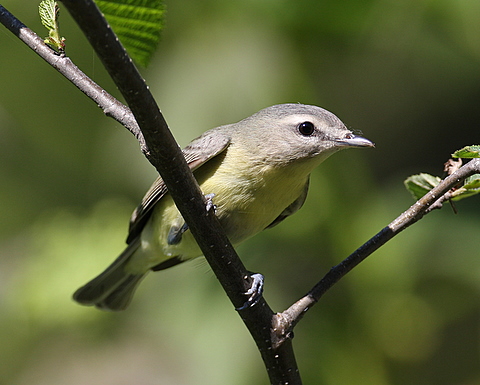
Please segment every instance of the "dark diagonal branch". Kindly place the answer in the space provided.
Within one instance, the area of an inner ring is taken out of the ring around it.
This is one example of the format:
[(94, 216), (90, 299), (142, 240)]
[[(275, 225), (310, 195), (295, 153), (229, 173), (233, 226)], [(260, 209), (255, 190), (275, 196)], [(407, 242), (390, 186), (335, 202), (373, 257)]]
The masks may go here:
[[(96, 84), (74, 65), (69, 58), (58, 54), (50, 48), (33, 32), (0, 5), (0, 22), (46, 61), (99, 105), (107, 115), (112, 117), (132, 132), (139, 141), (143, 152), (162, 175), (180, 211), (189, 225), (210, 265), (232, 301), (235, 307), (240, 307), (246, 299), (242, 294), (250, 285), (247, 272), (225, 236), (216, 219), (205, 212), (205, 206), (197, 184), (187, 166), (153, 98), (138, 72), (92, 1), (64, 1), (65, 5), (85, 33), (112, 77), (121, 91), (132, 110), (121, 103)], [(271, 329), (273, 312), (262, 298), (257, 306), (242, 310), (241, 316), (256, 342), (266, 366), (272, 384), (288, 383), (293, 385), (301, 383), (290, 340), (277, 349), (272, 349), (272, 339), (276, 335)]]
[[(228, 248), (228, 238), (217, 236), (223, 232), (215, 217), (206, 213), (205, 202), (198, 186), (182, 154), (178, 145), (174, 139), (160, 110), (148, 88), (132, 61), (92, 0), (63, 0), (64, 4), (87, 37), (89, 41), (125, 99), (131, 110), (143, 134), (145, 145), (142, 150), (147, 158), (159, 172), (168, 188), (178, 207), (196, 238), (208, 239), (206, 242), (198, 241), (206, 255), (212, 255), (212, 245), (220, 240), (224, 245), (218, 249), (221, 255), (236, 255), (232, 247)], [(243, 279), (241, 279), (242, 284), (236, 288), (238, 293), (245, 289)], [(238, 304), (245, 299), (232, 294)], [(237, 265), (238, 271), (246, 271), (242, 265)], [(231, 285), (226, 285), (231, 290)]]
[[(249, 275), (226, 236), (214, 214), (206, 212), (205, 201), (197, 184), (154, 99), (140, 74), (99, 11), (94, 2), (90, 0), (63, 0), (63, 3), (82, 30), (122, 94), (134, 115), (145, 141), (142, 151), (161, 175), (180, 212), (189, 226), (203, 253), (235, 307), (240, 307), (246, 299), (243, 294), (250, 285)], [(256, 342), (266, 366), (272, 384), (301, 384), (290, 340), (275, 351), (272, 347), (271, 340), (272, 336), (271, 327), (273, 312), (262, 298), (258, 305), (242, 311), (242, 318)]]
[(277, 336), (279, 342), (283, 341), (305, 313), (336, 283), (350, 271), (375, 251), (399, 233), (419, 220), (426, 214), (436, 208), (440, 208), (442, 204), (450, 195), (450, 190), (464, 180), (473, 174), (480, 173), (480, 159), (473, 159), (451, 175), (446, 178), (392, 222), (378, 233), (339, 264), (335, 266), (302, 298), (282, 313), (276, 315)]

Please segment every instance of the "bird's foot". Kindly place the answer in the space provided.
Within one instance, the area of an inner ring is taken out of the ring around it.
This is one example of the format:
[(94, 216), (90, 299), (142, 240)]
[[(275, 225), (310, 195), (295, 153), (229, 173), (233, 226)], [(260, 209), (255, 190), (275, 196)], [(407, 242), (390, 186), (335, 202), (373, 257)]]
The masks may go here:
[[(175, 245), (180, 243), (182, 239), (183, 234), (189, 229), (188, 225), (184, 222), (182, 226), (172, 226), (167, 237), (167, 243), (170, 245)], [(206, 211), (214, 210), (214, 214), (216, 211), (216, 206), (213, 202), (213, 197), (214, 199), (215, 194), (211, 193), (213, 194), (208, 194), (204, 195), (206, 202)]]
[(211, 210), (213, 210), (215, 214), (216, 212), (217, 207), (213, 202), (213, 198), (215, 197), (215, 193), (205, 194), (204, 196), (206, 200), (206, 211), (208, 212)]
[(240, 307), (235, 309), (238, 311), (243, 310), (249, 307), (252, 307), (257, 304), (261, 297), (262, 297), (264, 284), (264, 276), (259, 273), (253, 273), (249, 275), (252, 280), (250, 288), (243, 294), (249, 297), (246, 302)]

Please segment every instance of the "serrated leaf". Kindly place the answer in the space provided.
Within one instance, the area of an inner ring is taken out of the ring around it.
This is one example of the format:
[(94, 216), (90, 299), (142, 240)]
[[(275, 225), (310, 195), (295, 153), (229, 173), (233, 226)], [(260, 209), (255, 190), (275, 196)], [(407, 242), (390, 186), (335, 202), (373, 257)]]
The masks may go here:
[(39, 5), (39, 13), (42, 23), (47, 29), (49, 33), (48, 37), (43, 41), (57, 51), (63, 54), (65, 47), (65, 39), (60, 36), (59, 28), (58, 24), (59, 8), (55, 0), (43, 0)]
[(428, 192), (434, 187), (438, 185), (441, 180), (440, 178), (426, 173), (420, 173), (422, 174), (413, 175), (408, 178), (404, 181), (404, 184), (407, 189), (413, 196), (417, 200), (424, 196)]
[(56, 28), (56, 20), (58, 9), (56, 2), (53, 0), (43, 0), (39, 5), (39, 13), (42, 23), (47, 30), (51, 30)]
[(459, 150), (458, 150), (452, 154), (452, 157), (459, 158), (479, 158), (480, 156), (480, 145), (474, 145), (470, 146), (467, 146)]
[(104, 14), (110, 25), (131, 57), (138, 63), (143, 66), (147, 66), (158, 44), (163, 25), (165, 10), (162, 0), (96, 0), (97, 5)]

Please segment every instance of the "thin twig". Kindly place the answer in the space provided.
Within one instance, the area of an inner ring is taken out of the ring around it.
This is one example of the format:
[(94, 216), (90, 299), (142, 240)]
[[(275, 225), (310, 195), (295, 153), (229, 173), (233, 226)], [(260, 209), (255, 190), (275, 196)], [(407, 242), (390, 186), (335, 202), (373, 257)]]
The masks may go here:
[(44, 42), (37, 34), (26, 26), (0, 4), (0, 22), (30, 48), (72, 83), (81, 91), (98, 105), (106, 115), (111, 117), (124, 126), (136, 137), (142, 147), (144, 146), (144, 140), (140, 129), (130, 109), (98, 85), (85, 74), (65, 55), (60, 55), (47, 45)]
[(277, 343), (281, 343), (288, 338), (290, 333), (294, 327), (308, 310), (337, 282), (356, 266), (380, 247), (402, 231), (416, 222), (435, 208), (441, 207), (441, 204), (450, 197), (449, 191), (455, 186), (473, 174), (480, 173), (480, 159), (473, 159), (439, 183), (439, 184), (402, 214), (339, 264), (335, 266), (303, 297), (283, 312), (276, 315), (276, 319)]

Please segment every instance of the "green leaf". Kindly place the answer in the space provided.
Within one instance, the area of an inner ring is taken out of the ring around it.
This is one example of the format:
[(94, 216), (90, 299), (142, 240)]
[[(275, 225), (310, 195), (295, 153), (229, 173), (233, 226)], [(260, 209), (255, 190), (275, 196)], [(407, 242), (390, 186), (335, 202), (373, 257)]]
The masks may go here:
[(43, 0), (39, 5), (39, 13), (41, 18), (41, 22), (47, 30), (56, 29), (56, 20), (58, 9), (56, 2), (52, 0)]
[(480, 145), (473, 145), (471, 146), (467, 146), (459, 150), (452, 154), (452, 157), (459, 158), (479, 158), (480, 156)]
[(39, 5), (39, 13), (42, 23), (49, 32), (48, 38), (44, 39), (45, 44), (47, 44), (57, 51), (63, 53), (65, 48), (65, 39), (60, 36), (58, 22), (59, 8), (55, 0), (43, 0)]
[(97, 5), (104, 14), (107, 20), (129, 54), (137, 63), (143, 66), (147, 66), (159, 42), (164, 20), (165, 8), (161, 0), (96, 0)]
[(408, 178), (404, 181), (405, 186), (409, 192), (413, 195), (414, 199), (418, 200), (422, 197), (434, 187), (438, 185), (441, 180), (440, 178), (426, 173), (420, 173), (422, 174), (413, 175)]
[(480, 193), (480, 174), (474, 174), (465, 180), (463, 186), (452, 193), (452, 200), (456, 201), (475, 195)]
[(480, 188), (480, 174), (474, 174), (466, 179), (464, 183), (465, 183), (463, 187), (466, 188)]

